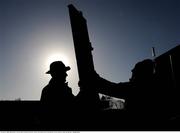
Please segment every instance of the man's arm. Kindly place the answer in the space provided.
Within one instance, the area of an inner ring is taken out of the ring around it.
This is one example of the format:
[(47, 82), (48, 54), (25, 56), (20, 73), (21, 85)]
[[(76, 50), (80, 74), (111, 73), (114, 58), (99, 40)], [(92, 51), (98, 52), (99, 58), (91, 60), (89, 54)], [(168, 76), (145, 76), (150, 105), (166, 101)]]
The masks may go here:
[(95, 83), (98, 87), (98, 92), (103, 94), (119, 98), (127, 98), (129, 94), (129, 92), (132, 88), (132, 86), (130, 82), (117, 83), (111, 82), (101, 77), (97, 74), (96, 73)]

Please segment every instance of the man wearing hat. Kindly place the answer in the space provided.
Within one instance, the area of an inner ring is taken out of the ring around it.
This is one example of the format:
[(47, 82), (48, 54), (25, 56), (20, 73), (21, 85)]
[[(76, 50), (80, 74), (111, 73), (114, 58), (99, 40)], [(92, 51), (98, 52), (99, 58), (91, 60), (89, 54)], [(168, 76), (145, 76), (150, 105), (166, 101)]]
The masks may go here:
[(70, 68), (69, 66), (65, 66), (63, 62), (61, 61), (56, 61), (50, 64), (50, 70), (46, 72), (46, 74), (50, 74), (52, 78), (51, 79), (48, 85), (43, 88), (41, 96), (41, 101), (45, 103), (55, 104), (56, 103), (60, 104), (59, 103), (63, 106), (68, 106), (72, 101), (74, 97), (74, 96), (70, 87), (68, 87), (68, 85), (66, 81), (67, 74), (66, 72), (71, 69)]
[(132, 71), (132, 75), (129, 81), (127, 82), (123, 82), (117, 83), (111, 82), (105, 79), (104, 79), (97, 74), (95, 73), (94, 77), (95, 83), (98, 87), (98, 92), (104, 94), (115, 97), (125, 99), (125, 109), (127, 113), (128, 111), (128, 115), (123, 115), (123, 117), (125, 116), (126, 121), (129, 117), (131, 122), (135, 122), (139, 120), (139, 121), (143, 122), (148, 125), (148, 120), (155, 120), (157, 115), (159, 115), (157, 111), (158, 110), (153, 109), (155, 108), (157, 109), (158, 107), (156, 99), (158, 98), (156, 94), (155, 87), (156, 83), (155, 81), (154, 66), (154, 62), (150, 59), (146, 59), (137, 63), (135, 66)]
[(42, 105), (42, 111), (40, 116), (40, 120), (43, 127), (44, 128), (58, 128), (60, 123), (59, 122), (60, 120), (64, 122), (62, 124), (61, 122), (61, 127), (65, 127), (70, 124), (73, 125), (69, 122), (72, 118), (72, 113), (71, 111), (73, 107), (73, 104), (74, 96), (70, 87), (68, 87), (68, 85), (66, 81), (67, 74), (66, 72), (71, 69), (70, 68), (69, 66), (65, 66), (63, 62), (61, 61), (56, 61), (50, 64), (50, 70), (45, 74), (50, 74), (52, 78), (51, 79), (48, 85), (43, 88), (40, 101), (41, 101)]

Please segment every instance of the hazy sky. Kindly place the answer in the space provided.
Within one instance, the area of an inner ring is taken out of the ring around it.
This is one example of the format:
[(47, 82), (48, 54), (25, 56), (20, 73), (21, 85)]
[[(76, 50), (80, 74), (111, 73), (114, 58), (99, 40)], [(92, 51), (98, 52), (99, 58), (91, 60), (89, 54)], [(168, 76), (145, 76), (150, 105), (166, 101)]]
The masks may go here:
[(82, 11), (84, 16), (87, 20), (90, 39), (94, 49), (93, 52), (94, 63), (96, 71), (103, 77), (114, 82), (119, 82), (128, 81), (131, 75), (131, 70), (137, 62), (147, 58), (151, 58), (151, 48), (153, 45), (156, 49), (157, 56), (180, 44), (180, 0), (68, 0), (0, 0), (0, 100), (20, 98), (24, 100), (39, 100), (43, 87), (49, 82), (50, 76), (44, 73), (49, 69), (49, 63), (57, 57), (65, 61), (66, 65), (70, 65), (71, 69), (68, 73), (69, 76), (67, 80), (75, 95), (78, 93), (78, 76), (71, 29), (67, 5), (72, 3), (77, 9)]

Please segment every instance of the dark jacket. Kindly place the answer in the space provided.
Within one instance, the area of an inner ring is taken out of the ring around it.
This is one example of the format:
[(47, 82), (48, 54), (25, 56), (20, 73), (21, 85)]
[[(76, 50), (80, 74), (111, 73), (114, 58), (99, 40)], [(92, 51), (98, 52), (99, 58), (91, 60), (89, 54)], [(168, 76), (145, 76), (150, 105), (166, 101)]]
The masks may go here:
[(73, 100), (74, 98), (74, 94), (73, 96), (72, 91), (70, 87), (68, 87), (67, 83), (61, 83), (58, 81), (52, 78), (47, 86), (44, 87), (42, 91), (41, 97), (41, 101), (44, 103), (52, 103), (57, 104), (66, 105), (70, 104)]

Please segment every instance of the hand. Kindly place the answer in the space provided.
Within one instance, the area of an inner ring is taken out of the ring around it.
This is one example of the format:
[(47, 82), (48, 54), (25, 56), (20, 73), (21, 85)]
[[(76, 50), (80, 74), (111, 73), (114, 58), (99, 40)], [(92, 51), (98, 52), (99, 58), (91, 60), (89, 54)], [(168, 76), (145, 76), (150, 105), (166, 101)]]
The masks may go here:
[(92, 80), (98, 81), (102, 78), (99, 76), (99, 73), (98, 75), (96, 71), (93, 71), (92, 76)]
[(88, 78), (80, 80), (78, 83), (78, 85), (81, 89), (86, 88), (90, 88), (88, 87), (92, 88), (96, 88), (100, 82), (101, 81), (101, 77), (99, 76), (100, 75), (95, 72), (97, 71), (93, 71), (90, 75), (87, 76)]

